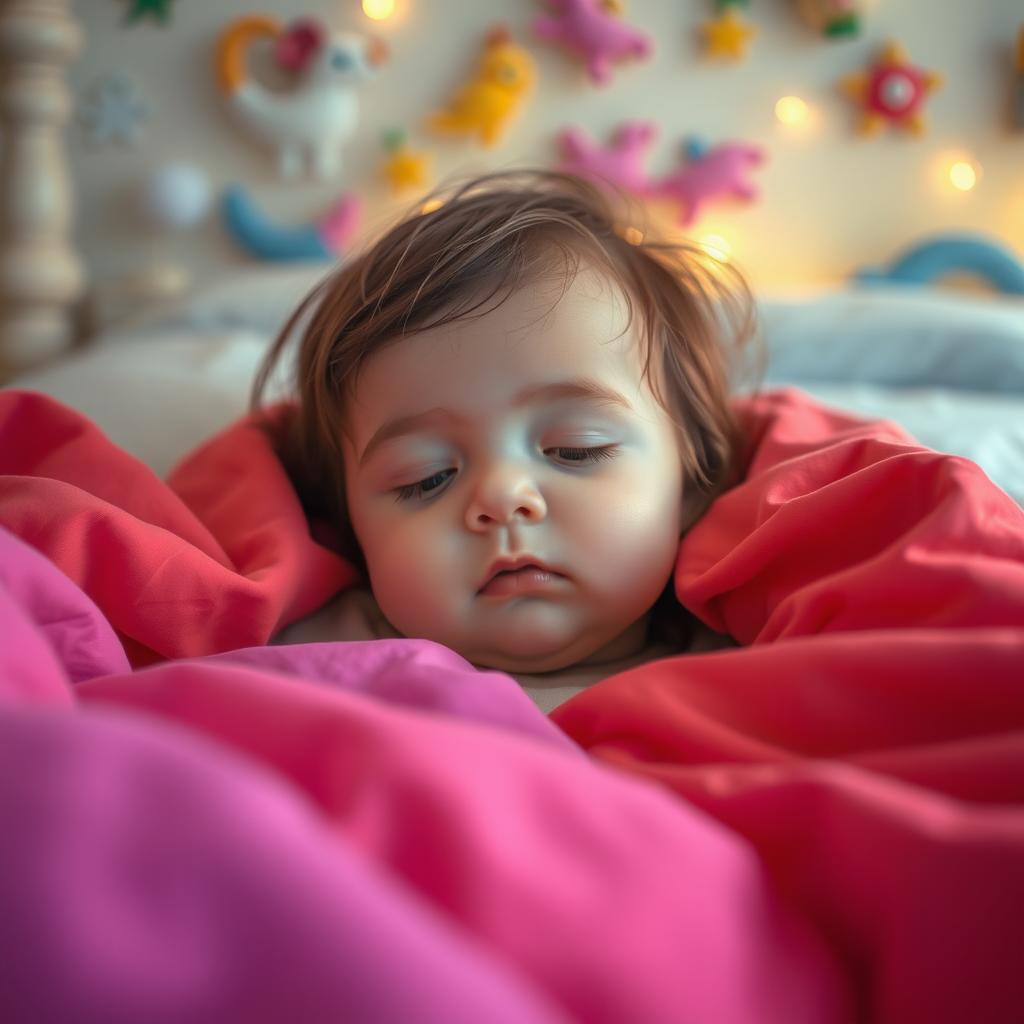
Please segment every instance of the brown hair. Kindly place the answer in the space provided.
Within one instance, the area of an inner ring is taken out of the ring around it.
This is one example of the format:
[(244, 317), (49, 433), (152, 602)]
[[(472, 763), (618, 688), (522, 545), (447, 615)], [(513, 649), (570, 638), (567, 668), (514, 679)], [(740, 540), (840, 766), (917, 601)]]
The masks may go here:
[(686, 494), (693, 495), (685, 525), (689, 527), (735, 479), (741, 459), (739, 431), (729, 401), (733, 374), (740, 369), (739, 356), (753, 333), (753, 303), (743, 277), (731, 266), (710, 259), (704, 251), (687, 243), (663, 241), (632, 226), (615, 209), (630, 207), (625, 196), (611, 197), (583, 179), (556, 172), (527, 170), (484, 175), (438, 194), (438, 203), (420, 204), (367, 249), (342, 265), (305, 298), (270, 347), (252, 385), (251, 406), (257, 415), (269, 379), (295, 329), (304, 322), (292, 381), (298, 405), (287, 417), (263, 420), (311, 518), (325, 519), (338, 529), (338, 551), (365, 574), (365, 562), (347, 518), (342, 435), (346, 430), (345, 405), (363, 363), (383, 346), (440, 325), (485, 314), (562, 257), (566, 288), (584, 260), (594, 261), (623, 291), (631, 317), (641, 314), (645, 380), (676, 426)]

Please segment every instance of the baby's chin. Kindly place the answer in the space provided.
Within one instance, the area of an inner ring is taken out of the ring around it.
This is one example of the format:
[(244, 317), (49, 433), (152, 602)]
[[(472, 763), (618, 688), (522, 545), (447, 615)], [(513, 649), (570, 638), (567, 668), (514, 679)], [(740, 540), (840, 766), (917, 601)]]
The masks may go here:
[(464, 650), (454, 649), (478, 668), (501, 671), (511, 674), (524, 674), (535, 675), (549, 673), (569, 668), (589, 660), (603, 648), (605, 642), (600, 638), (588, 641), (582, 637), (571, 643), (560, 642), (545, 650), (538, 645), (529, 650), (520, 649), (515, 651), (470, 645)]
[(499, 655), (471, 655), (463, 654), (476, 668), (484, 670), (495, 670), (516, 675), (520, 674), (537, 675), (553, 672), (568, 668), (578, 663), (580, 659), (568, 656), (563, 651), (559, 655), (542, 657), (524, 657), (510, 658)]

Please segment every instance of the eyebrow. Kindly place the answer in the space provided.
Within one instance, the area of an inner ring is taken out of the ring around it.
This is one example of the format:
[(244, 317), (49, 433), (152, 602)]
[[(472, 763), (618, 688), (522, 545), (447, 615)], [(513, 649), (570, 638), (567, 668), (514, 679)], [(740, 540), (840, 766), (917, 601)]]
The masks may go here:
[[(577, 377), (569, 379), (525, 388), (513, 398), (512, 407), (517, 408), (562, 400), (587, 401), (598, 405), (633, 411), (633, 406), (625, 396), (589, 377)], [(466, 422), (466, 418), (450, 410), (440, 407), (435, 407), (424, 412), (395, 418), (382, 425), (374, 434), (364, 449), (359, 461), (360, 468), (366, 463), (375, 450), (385, 443), (398, 437), (418, 432), (428, 425), (440, 420)]]

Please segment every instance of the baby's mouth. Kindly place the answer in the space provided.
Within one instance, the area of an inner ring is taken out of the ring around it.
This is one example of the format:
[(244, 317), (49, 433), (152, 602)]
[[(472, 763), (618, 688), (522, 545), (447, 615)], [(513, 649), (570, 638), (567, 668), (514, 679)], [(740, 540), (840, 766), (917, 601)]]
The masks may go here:
[(534, 564), (528, 564), (513, 570), (503, 570), (496, 573), (478, 593), (482, 596), (500, 597), (515, 594), (542, 592), (558, 585), (565, 578), (558, 573)]

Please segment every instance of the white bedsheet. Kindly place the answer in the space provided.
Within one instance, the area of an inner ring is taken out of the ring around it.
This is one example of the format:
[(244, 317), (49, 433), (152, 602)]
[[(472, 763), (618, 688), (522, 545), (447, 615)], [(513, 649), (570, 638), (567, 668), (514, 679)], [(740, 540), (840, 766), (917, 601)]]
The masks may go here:
[(892, 419), (927, 447), (967, 457), (981, 466), (989, 477), (1018, 502), (1024, 505), (1024, 395), (1017, 396), (940, 388), (900, 388), (877, 385), (804, 382), (798, 386), (825, 404), (872, 418)]

